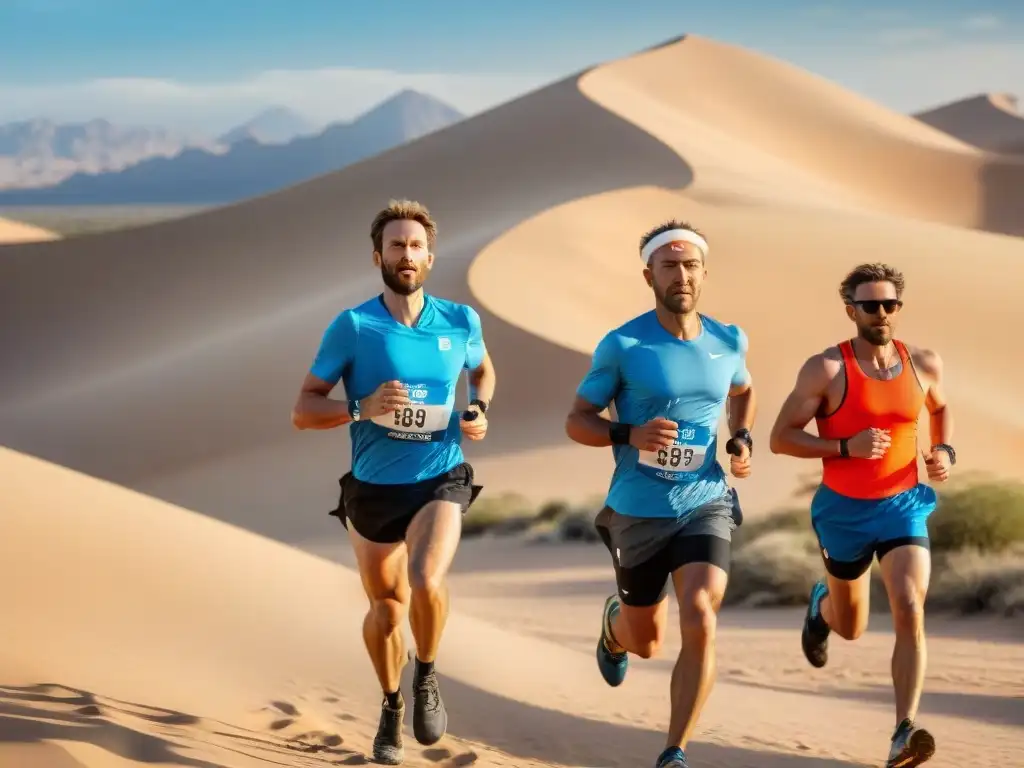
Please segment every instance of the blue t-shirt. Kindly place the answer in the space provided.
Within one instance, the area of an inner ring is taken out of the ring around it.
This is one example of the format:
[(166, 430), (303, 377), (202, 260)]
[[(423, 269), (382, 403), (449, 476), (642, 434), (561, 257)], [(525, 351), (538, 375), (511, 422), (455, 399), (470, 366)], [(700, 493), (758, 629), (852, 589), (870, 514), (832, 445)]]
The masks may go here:
[(639, 316), (605, 335), (596, 347), (591, 368), (577, 389), (578, 396), (603, 409), (614, 401), (618, 421), (639, 426), (658, 416), (677, 422), (679, 428), (675, 446), (655, 452), (641, 452), (630, 445), (612, 445), (615, 468), (605, 503), (620, 514), (640, 517), (679, 518), (728, 491), (725, 473), (717, 459), (717, 436), (720, 417), (730, 388), (748, 383), (750, 377), (746, 367), (747, 337), (741, 328), (701, 315), (702, 331), (694, 340), (678, 340), (661, 325), (654, 310)]
[(409, 327), (393, 319), (380, 294), (358, 306), (342, 311), (327, 328), (309, 372), (333, 385), (342, 380), (347, 399), (361, 399), (373, 393), (384, 381), (397, 380), (406, 385), (412, 404), (370, 420), (365, 418), (350, 424), (353, 475), (361, 481), (384, 484), (413, 483), (445, 473), (464, 461), (461, 445), (460, 413), (454, 408), (456, 388), (462, 371), (478, 368), (486, 351), (478, 312), (466, 305), (425, 295), (423, 309), (415, 325)]

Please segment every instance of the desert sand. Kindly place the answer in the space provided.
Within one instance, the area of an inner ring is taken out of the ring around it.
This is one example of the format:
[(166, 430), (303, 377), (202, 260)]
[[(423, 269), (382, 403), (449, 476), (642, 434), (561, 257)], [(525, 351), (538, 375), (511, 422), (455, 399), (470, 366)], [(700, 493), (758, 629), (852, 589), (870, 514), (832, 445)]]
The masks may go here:
[[(210, 766), (359, 764), (370, 747), (379, 697), (359, 634), (365, 602), (332, 509), (349, 454), (345, 432), (295, 433), (288, 412), (324, 327), (337, 312), (380, 290), (367, 236), (370, 218), (392, 196), (420, 198), (440, 221), (438, 256), (427, 290), (478, 307), (500, 380), (488, 439), (465, 449), (487, 494), (513, 489), (541, 499), (587, 497), (605, 490), (611, 456), (568, 443), (563, 418), (596, 341), (610, 328), (651, 306), (635, 247), (641, 232), (670, 215), (688, 218), (707, 232), (712, 245), (703, 310), (746, 329), (761, 408), (754, 439), (765, 448), (772, 419), (804, 357), (851, 333), (835, 290), (847, 269), (863, 260), (886, 259), (903, 268), (909, 281), (900, 334), (943, 354), (957, 424), (958, 468), (1016, 475), (1024, 454), (1023, 373), (994, 330), (1024, 319), (1018, 296), (1024, 277), (1024, 159), (990, 153), (906, 115), (898, 115), (788, 64), (711, 40), (688, 37), (565, 79), (479, 116), (333, 174), (254, 200), (182, 219), (72, 240), (0, 248), (0, 354), (8, 362), (0, 379), (1, 574), (9, 586), (0, 656), (0, 765), (104, 768), (143, 764)], [(600, 547), (467, 541), (453, 580), (454, 609), (438, 663), (452, 724), (442, 749), (422, 750), (407, 736), (408, 765), (647, 766), (662, 746), (673, 641), (660, 659), (636, 665), (623, 689), (606, 688), (591, 656), (601, 603), (614, 582)], [(719, 632), (721, 676), (691, 748), (693, 765), (787, 768), (882, 764), (893, 722), (887, 669), (892, 640), (887, 615), (857, 644), (836, 643), (827, 672), (811, 671), (799, 653), (800, 611), (725, 611)], [(1019, 621), (934, 619), (930, 624), (930, 673), (922, 713), (940, 741), (934, 765), (1010, 765), (1024, 751), (1024, 648)], [(811, 466), (761, 449), (753, 476), (740, 486), (747, 512), (754, 516), (784, 501)]]
[(916, 114), (916, 118), (965, 142), (982, 149), (998, 153), (1019, 154), (1024, 153), (1024, 115), (1020, 114), (1017, 96), (1005, 93), (988, 93), (961, 100)]
[(0, 219), (0, 245), (16, 243), (35, 242), (59, 239), (59, 235), (45, 229), (21, 222), (5, 219)]

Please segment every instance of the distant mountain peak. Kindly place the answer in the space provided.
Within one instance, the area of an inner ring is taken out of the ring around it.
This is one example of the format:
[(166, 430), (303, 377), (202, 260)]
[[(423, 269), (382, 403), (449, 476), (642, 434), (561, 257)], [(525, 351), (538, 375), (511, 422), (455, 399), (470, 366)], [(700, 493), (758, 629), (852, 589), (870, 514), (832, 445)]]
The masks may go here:
[(311, 121), (288, 107), (276, 105), (267, 108), (244, 123), (235, 127), (219, 137), (218, 142), (230, 146), (251, 139), (263, 144), (281, 144), (286, 143), (298, 137), (315, 133), (317, 128)]

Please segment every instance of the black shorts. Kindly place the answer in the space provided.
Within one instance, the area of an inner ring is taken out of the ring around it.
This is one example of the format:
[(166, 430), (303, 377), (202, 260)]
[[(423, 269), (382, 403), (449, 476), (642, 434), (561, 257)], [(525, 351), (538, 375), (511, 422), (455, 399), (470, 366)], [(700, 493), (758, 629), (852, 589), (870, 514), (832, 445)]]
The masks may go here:
[[(601, 510), (595, 519), (595, 527), (612, 557), (619, 597), (623, 604), (638, 607), (652, 606), (662, 601), (666, 595), (671, 574), (684, 565), (692, 563), (709, 563), (729, 572), (731, 561), (731, 535), (741, 517), (737, 495), (731, 491), (730, 498), (708, 504), (697, 512), (690, 521), (672, 531), (669, 521), (665, 521), (664, 538), (657, 529), (663, 525), (661, 521), (650, 520), (651, 525), (647, 532), (615, 533), (623, 519), (608, 506)], [(643, 536), (655, 546), (647, 545), (652, 553), (637, 562), (622, 563), (623, 552), (627, 550), (627, 537)]]
[(340, 491), (338, 507), (328, 514), (338, 517), (347, 529), (349, 521), (362, 537), (377, 543), (396, 543), (404, 540), (409, 525), (416, 514), (427, 504), (433, 501), (447, 501), (459, 504), (464, 514), (482, 490), (482, 486), (473, 484), (474, 472), (469, 462), (465, 462), (436, 477), (409, 484), (377, 484), (360, 481), (350, 472), (339, 479)]

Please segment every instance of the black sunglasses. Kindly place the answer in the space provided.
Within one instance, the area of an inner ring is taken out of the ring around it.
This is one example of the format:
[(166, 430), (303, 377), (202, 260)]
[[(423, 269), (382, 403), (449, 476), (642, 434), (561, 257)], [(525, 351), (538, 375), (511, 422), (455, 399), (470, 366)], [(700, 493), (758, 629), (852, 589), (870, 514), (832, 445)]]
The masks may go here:
[(892, 314), (903, 306), (903, 301), (896, 299), (887, 299), (883, 300), (859, 300), (852, 302), (858, 306), (865, 312), (869, 314), (877, 314), (880, 307), (884, 308), (887, 314)]

